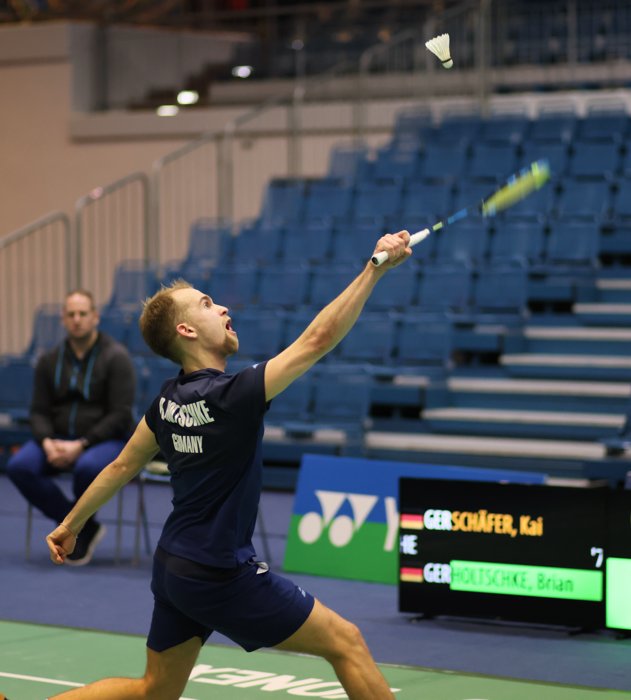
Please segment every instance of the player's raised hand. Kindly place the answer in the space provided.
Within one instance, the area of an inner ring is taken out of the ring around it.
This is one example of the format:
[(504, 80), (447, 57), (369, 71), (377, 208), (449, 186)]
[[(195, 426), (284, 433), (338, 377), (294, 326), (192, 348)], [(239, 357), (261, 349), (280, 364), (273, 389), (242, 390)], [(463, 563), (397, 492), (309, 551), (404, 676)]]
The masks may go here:
[(379, 239), (372, 256), (374, 256), (381, 252), (385, 252), (388, 257), (379, 267), (389, 269), (397, 266), (406, 260), (412, 253), (412, 251), (409, 245), (410, 239), (410, 235), (408, 231), (404, 230), (399, 232), (391, 234), (386, 234)]

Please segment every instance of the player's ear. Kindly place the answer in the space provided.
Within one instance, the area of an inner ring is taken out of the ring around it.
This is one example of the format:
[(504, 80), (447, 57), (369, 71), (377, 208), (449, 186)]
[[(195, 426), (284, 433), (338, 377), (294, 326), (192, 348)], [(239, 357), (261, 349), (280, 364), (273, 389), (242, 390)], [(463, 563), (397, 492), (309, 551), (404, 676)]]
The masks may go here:
[(197, 333), (195, 329), (188, 323), (183, 322), (176, 325), (176, 332), (180, 335), (186, 338), (193, 338), (197, 337)]

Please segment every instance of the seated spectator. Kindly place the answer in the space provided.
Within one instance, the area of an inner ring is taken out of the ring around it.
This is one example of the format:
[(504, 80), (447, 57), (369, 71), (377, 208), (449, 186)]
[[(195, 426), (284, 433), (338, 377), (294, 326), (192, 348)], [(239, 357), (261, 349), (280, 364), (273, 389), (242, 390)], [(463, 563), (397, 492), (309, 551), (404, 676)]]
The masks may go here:
[[(135, 383), (134, 369), (129, 354), (123, 346), (98, 330), (99, 317), (91, 292), (76, 289), (67, 295), (62, 312), (62, 321), (67, 334), (65, 341), (41, 357), (36, 366), (30, 416), (33, 437), (8, 462), (7, 471), (11, 480), (28, 501), (56, 523), (61, 521), (73, 505), (53, 478), (64, 471), (72, 471), (74, 496), (77, 500), (101, 470), (118, 455), (131, 431)], [(96, 546), (105, 534), (105, 527), (93, 517), (87, 523), (73, 553), (67, 560), (68, 564), (78, 566), (88, 564)]]

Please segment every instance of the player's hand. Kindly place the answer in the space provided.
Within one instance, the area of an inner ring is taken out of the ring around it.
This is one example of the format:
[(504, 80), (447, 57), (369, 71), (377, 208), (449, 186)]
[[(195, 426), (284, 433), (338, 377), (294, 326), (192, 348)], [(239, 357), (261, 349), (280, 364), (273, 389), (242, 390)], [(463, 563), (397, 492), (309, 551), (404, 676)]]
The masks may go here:
[(46, 541), (49, 549), (50, 557), (52, 562), (59, 565), (64, 563), (67, 556), (73, 552), (76, 544), (76, 536), (64, 525), (61, 524), (46, 537)]
[(388, 254), (388, 260), (383, 263), (380, 268), (390, 269), (397, 266), (406, 260), (413, 253), (409, 246), (410, 236), (408, 231), (404, 230), (397, 233), (391, 234), (387, 234), (380, 238), (373, 253), (373, 255), (385, 250)]

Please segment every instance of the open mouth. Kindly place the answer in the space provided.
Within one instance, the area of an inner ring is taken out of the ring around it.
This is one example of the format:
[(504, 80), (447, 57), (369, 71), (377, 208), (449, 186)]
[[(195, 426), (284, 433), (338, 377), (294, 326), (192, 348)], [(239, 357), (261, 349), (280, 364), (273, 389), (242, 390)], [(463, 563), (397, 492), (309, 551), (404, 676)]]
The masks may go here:
[(232, 326), (231, 320), (228, 320), (226, 324), (226, 330), (228, 330), (230, 332), (235, 333), (235, 332)]

